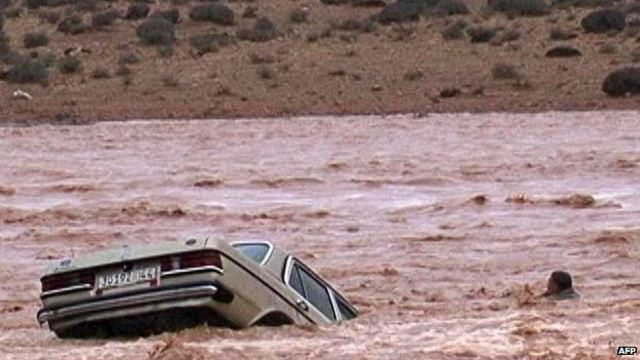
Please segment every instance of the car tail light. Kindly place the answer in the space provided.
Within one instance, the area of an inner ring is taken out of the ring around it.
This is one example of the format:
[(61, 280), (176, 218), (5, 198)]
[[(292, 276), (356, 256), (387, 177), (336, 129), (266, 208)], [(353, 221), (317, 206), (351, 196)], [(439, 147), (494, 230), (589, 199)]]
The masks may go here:
[(217, 251), (202, 251), (186, 253), (179, 256), (179, 265), (180, 269), (196, 268), (197, 267), (214, 266), (222, 270), (222, 262), (220, 254)]
[(79, 285), (89, 285), (93, 287), (95, 280), (93, 273), (86, 271), (81, 272), (74, 272), (59, 274), (50, 275), (46, 276), (41, 279), (42, 291), (45, 292), (60, 289), (67, 288)]

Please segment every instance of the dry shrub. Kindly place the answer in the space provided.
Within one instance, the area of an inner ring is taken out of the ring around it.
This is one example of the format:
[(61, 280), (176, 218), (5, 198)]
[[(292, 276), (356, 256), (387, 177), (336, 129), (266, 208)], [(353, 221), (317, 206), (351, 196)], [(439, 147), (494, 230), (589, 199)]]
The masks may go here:
[(219, 47), (216, 44), (216, 39), (215, 35), (209, 34), (205, 34), (203, 35), (198, 35), (190, 37), (189, 40), (190, 45), (196, 50), (198, 55), (201, 56), (208, 53), (217, 52)]
[(69, 74), (76, 73), (82, 70), (82, 63), (80, 59), (73, 57), (68, 56), (61, 59), (58, 63), (58, 69), (61, 73), (65, 74)]
[(91, 74), (91, 77), (94, 79), (107, 79), (111, 78), (111, 75), (108, 69), (100, 67), (95, 69), (94, 69)]
[(150, 7), (144, 3), (137, 3), (129, 5), (127, 9), (124, 18), (128, 20), (136, 20), (141, 19), (147, 17), (150, 11)]
[(136, 30), (136, 34), (141, 38), (143, 42), (149, 45), (170, 45), (175, 39), (175, 30), (173, 24), (163, 18), (155, 18), (141, 24)]
[(577, 48), (570, 46), (565, 45), (561, 46), (557, 46), (550, 49), (546, 52), (545, 56), (553, 58), (562, 57), (575, 57), (582, 56), (582, 54)]
[(76, 14), (72, 14), (62, 19), (62, 21), (58, 24), (57, 31), (67, 34), (75, 35), (83, 33), (87, 31), (87, 25), (83, 23), (82, 18)]
[(48, 35), (44, 32), (41, 31), (39, 32), (26, 33), (23, 39), (23, 44), (26, 49), (41, 47), (49, 44), (49, 39)]
[(447, 25), (441, 32), (442, 37), (446, 40), (460, 40), (465, 38), (465, 29), (469, 26), (467, 22), (463, 19), (459, 19)]
[(626, 21), (625, 14), (618, 10), (614, 9), (600, 9), (602, 10), (597, 10), (590, 13), (581, 20), (581, 25), (584, 31), (588, 33), (595, 33), (618, 32), (624, 30), (626, 26)]
[(290, 12), (288, 17), (288, 21), (293, 24), (297, 24), (304, 23), (308, 21), (308, 14), (309, 14), (308, 10), (304, 9), (295, 9)]
[(112, 25), (119, 16), (118, 12), (114, 10), (110, 10), (92, 15), (91, 19), (92, 21), (92, 26), (96, 29), (100, 29)]
[(577, 37), (578, 35), (568, 30), (562, 28), (556, 27), (555, 27), (550, 30), (549, 37), (549, 39), (555, 41), (564, 41), (573, 39)]
[(163, 11), (159, 11), (159, 12), (154, 15), (160, 17), (161, 17), (170, 22), (174, 24), (177, 24), (180, 20), (180, 14), (179, 10), (174, 8), (175, 9), (171, 9)]
[(624, 96), (628, 94), (640, 94), (640, 68), (636, 67), (626, 67), (614, 71), (607, 75), (603, 82), (601, 90), (610, 96), (617, 97)]
[(9, 69), (6, 80), (11, 83), (45, 83), (48, 79), (49, 72), (45, 63), (40, 59), (35, 59), (27, 57), (19, 57), (13, 67)]
[(511, 16), (541, 16), (549, 13), (549, 5), (543, 0), (488, 0), (489, 6), (492, 11), (505, 13)]
[(518, 71), (516, 66), (512, 64), (506, 63), (496, 63), (492, 69), (492, 75), (493, 79), (500, 80), (518, 80), (522, 78), (521, 74)]
[(474, 26), (466, 29), (466, 33), (469, 37), (472, 43), (485, 43), (491, 41), (495, 37), (497, 33), (497, 29), (493, 27), (483, 26)]
[(274, 39), (280, 35), (274, 23), (266, 17), (261, 17), (255, 21), (254, 25), (250, 28), (241, 29), (238, 33), (238, 38), (254, 42), (265, 42)]
[(221, 25), (229, 26), (235, 24), (235, 15), (232, 9), (222, 4), (205, 4), (201, 5), (198, 5), (192, 8), (189, 15), (193, 21), (202, 22), (206, 22), (206, 21)]

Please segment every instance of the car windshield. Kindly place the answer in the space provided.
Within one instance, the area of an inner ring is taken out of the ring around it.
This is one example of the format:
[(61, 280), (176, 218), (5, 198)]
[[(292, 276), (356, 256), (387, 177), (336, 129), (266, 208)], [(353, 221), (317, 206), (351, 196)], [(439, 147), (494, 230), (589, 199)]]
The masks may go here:
[(270, 250), (270, 246), (265, 243), (237, 243), (232, 246), (257, 263), (262, 264)]

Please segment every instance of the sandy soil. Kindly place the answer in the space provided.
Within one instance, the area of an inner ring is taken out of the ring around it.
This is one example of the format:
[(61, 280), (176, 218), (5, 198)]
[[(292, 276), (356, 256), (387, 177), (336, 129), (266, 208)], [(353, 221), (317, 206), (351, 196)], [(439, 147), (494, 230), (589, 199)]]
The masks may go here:
[[(31, 11), (18, 18), (7, 19), (5, 27), (15, 50), (26, 51), (22, 44), (23, 35), (36, 30), (48, 32), (51, 40), (48, 46), (36, 50), (41, 54), (52, 53), (62, 58), (64, 49), (81, 46), (93, 52), (79, 56), (83, 64), (83, 71), (65, 76), (53, 67), (48, 86), (0, 83), (0, 117), (1, 121), (82, 123), (97, 120), (287, 116), (296, 115), (514, 111), (521, 112), (559, 110), (639, 109), (640, 97), (609, 99), (600, 89), (604, 77), (615, 68), (632, 65), (632, 53), (637, 47), (637, 28), (615, 34), (584, 34), (579, 22), (591, 9), (554, 9), (549, 16), (511, 19), (499, 14), (487, 14), (482, 11), (484, 1), (467, 1), (474, 12), (469, 15), (447, 18), (430, 18), (404, 25), (378, 26), (373, 32), (341, 31), (337, 25), (348, 19), (364, 20), (380, 9), (324, 5), (319, 1), (264, 0), (257, 3), (234, 1), (229, 4), (236, 11), (237, 25), (228, 27), (193, 22), (187, 17), (192, 4), (179, 6), (183, 20), (177, 27), (175, 54), (169, 58), (161, 58), (154, 47), (142, 45), (135, 34), (136, 27), (145, 20), (131, 21), (119, 20), (105, 31), (94, 31), (74, 36), (55, 32), (56, 26), (41, 20), (38, 13), (51, 9)], [(240, 29), (251, 26), (255, 19), (240, 17), (248, 6), (258, 6), (258, 16), (267, 16), (274, 21), (283, 36), (265, 43), (241, 41), (201, 57), (195, 55), (189, 37), (213, 32), (226, 33), (233, 38)], [(521, 35), (516, 41), (471, 44), (468, 39), (447, 41), (440, 36), (447, 23), (461, 18), (472, 24), (503, 28), (499, 35), (511, 30)], [(559, 44), (576, 46), (584, 55), (576, 58), (550, 59), (544, 56), (548, 49)], [(128, 66), (132, 72), (129, 86), (116, 74), (120, 56), (135, 53), (142, 61)], [(498, 62), (513, 65), (521, 75), (520, 80), (493, 80), (492, 69)], [(578, 35), (576, 39), (558, 42), (548, 39), (551, 28), (560, 28)], [(309, 21), (300, 25), (288, 21), (289, 12), (304, 7), (309, 8)], [(10, 95), (19, 88), (35, 96), (33, 101), (13, 100)], [(111, 79), (93, 79), (91, 73), (98, 68), (108, 69)], [(441, 98), (440, 91), (451, 88), (461, 90), (455, 98)], [(151, 5), (153, 11), (172, 7), (164, 1)], [(419, 71), (423, 76), (412, 81), (405, 79), (406, 74)], [(114, 8), (124, 11), (129, 2), (112, 2)], [(253, 55), (270, 60), (265, 64), (256, 64)], [(306, 40), (323, 34), (315, 43)], [(82, 15), (88, 23), (91, 13)]]
[[(634, 112), (606, 112), (598, 113), (550, 113), (534, 115), (436, 115), (418, 119), (403, 116), (329, 119), (136, 122), (54, 127), (0, 128), (0, 242), (3, 256), (0, 265), (0, 351), (2, 359), (203, 359), (207, 358), (244, 359), (309, 358), (336, 359), (610, 359), (618, 345), (638, 345), (640, 283), (637, 276), (640, 198), (636, 189), (639, 172), (640, 117)], [(40, 275), (49, 264), (73, 255), (101, 248), (217, 233), (230, 239), (267, 238), (298, 254), (338, 286), (361, 309), (362, 317), (342, 325), (316, 328), (256, 328), (240, 331), (204, 327), (135, 340), (60, 340), (36, 324)], [(547, 275), (556, 268), (570, 270), (583, 297), (579, 302), (551, 302), (534, 297), (543, 291)]]

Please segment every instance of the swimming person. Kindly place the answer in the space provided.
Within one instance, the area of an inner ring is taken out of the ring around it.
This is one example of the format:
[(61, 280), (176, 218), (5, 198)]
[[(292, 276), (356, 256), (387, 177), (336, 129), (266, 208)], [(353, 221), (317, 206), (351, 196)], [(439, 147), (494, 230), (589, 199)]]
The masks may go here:
[(571, 276), (568, 272), (562, 271), (554, 271), (549, 278), (546, 291), (542, 296), (548, 297), (554, 300), (558, 300), (579, 299), (581, 295), (575, 291), (572, 286), (572, 280)]

